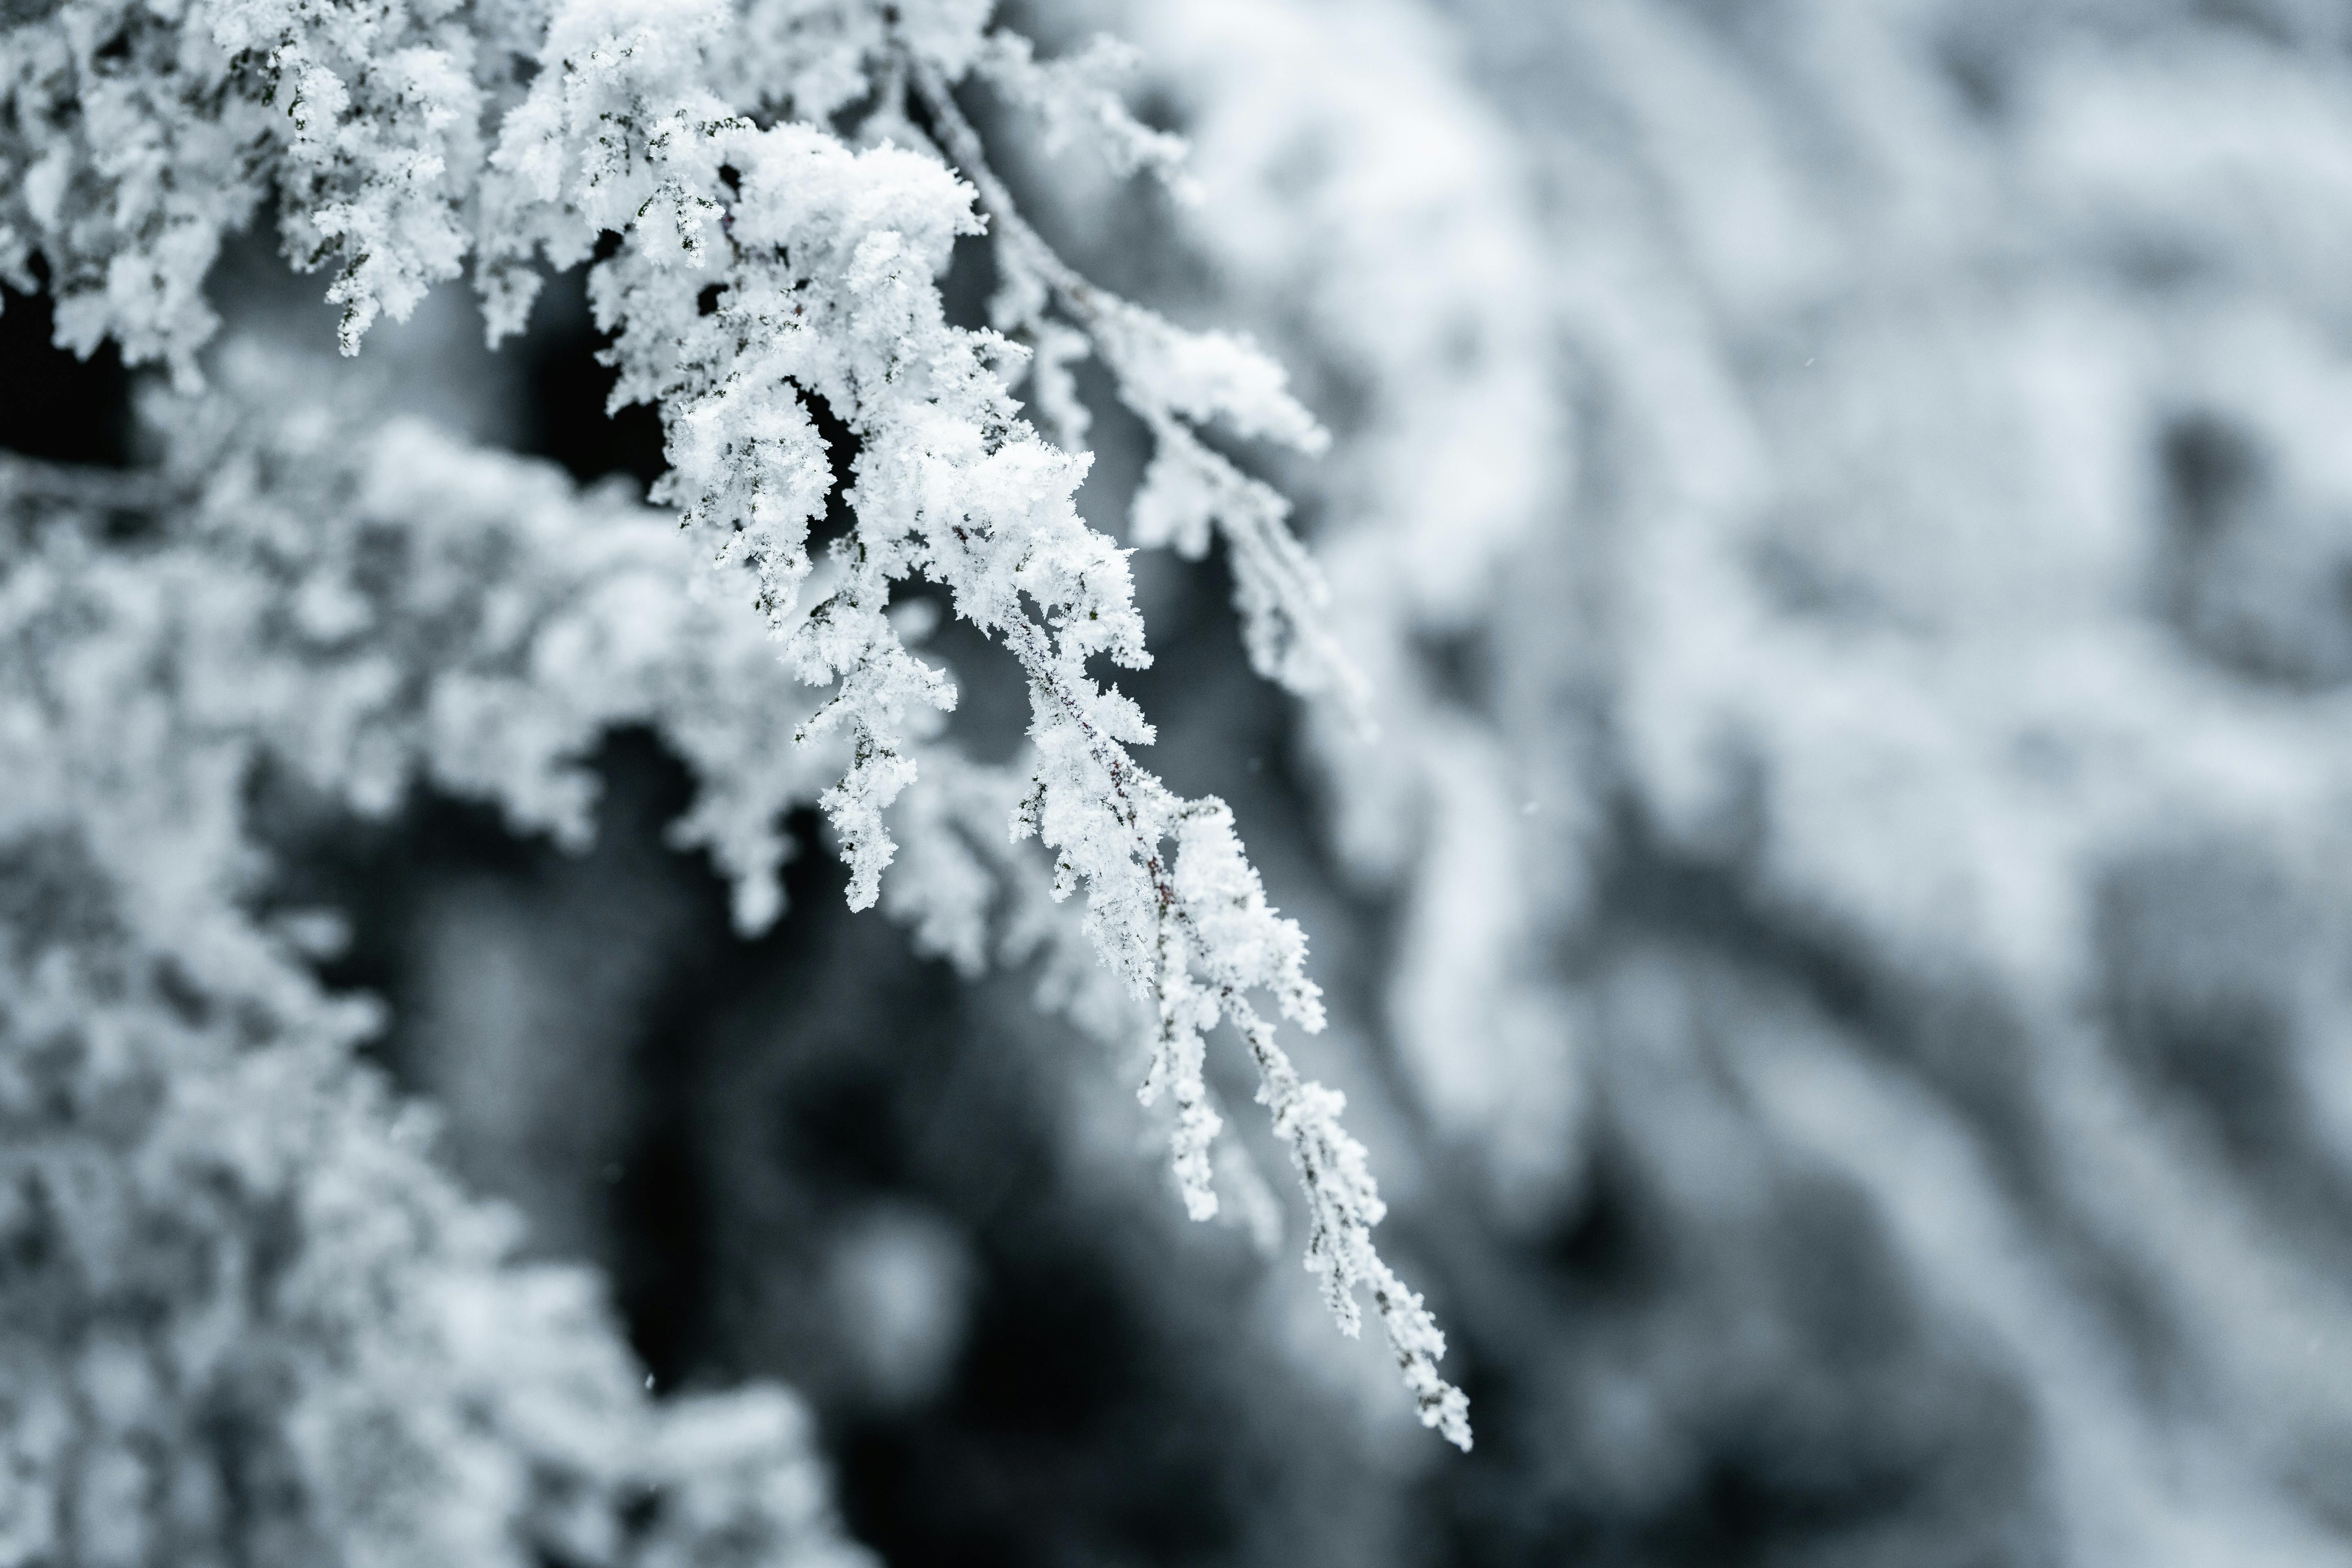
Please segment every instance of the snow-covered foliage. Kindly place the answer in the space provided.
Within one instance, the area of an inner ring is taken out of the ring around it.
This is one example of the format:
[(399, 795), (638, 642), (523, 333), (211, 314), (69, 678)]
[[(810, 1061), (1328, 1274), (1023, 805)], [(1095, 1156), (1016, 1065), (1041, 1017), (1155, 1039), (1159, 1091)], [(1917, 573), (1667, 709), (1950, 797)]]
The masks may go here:
[[(789, 1255), (723, 1265), (738, 1302), (697, 1363), (715, 1384), (784, 1369), (830, 1422), (917, 1422), (888, 1463), (943, 1474), (920, 1401), (978, 1398), (956, 1336), (1007, 1335), (1006, 1248), (1040, 1249), (1025, 1331), (1075, 1363), (1118, 1298), (1152, 1330), (1249, 1503), (1182, 1481), (1157, 1405), (1068, 1438), (1081, 1489), (1130, 1463), (1211, 1519), (1276, 1495), (1308, 1525), (1203, 1531), (1202, 1560), (2294, 1563), (2343, 1559), (2352, 1415), (2345, 801), (2352, 797), (2344, 261), (2352, 230), (2352, 18), (2336, 0), (1321, 0), (518, 3), (28, 0), (0, 32), (0, 271), (55, 301), (59, 339), (168, 372), (144, 468), (7, 468), (4, 886), (10, 1234), (33, 1271), (0, 1275), (0, 1370), (34, 1356), (47, 1381), (1, 1385), (19, 1558), (103, 1520), (82, 1557), (231, 1555), (262, 1528), (376, 1552), (620, 1560), (839, 1553), (805, 1439), (769, 1393), (646, 1402), (584, 1279), (522, 1261), (354, 1056), (370, 1019), (311, 977), (329, 931), (278, 898), (254, 799), (276, 791), (381, 817), (419, 789), (494, 805), (516, 832), (586, 842), (598, 736), (650, 729), (691, 782), (670, 840), (709, 854), (747, 934), (781, 919), (797, 811), (828, 816), (850, 895), (975, 983), (953, 1006), (972, 1039), (1042, 1039), (1030, 997), (1132, 1059), (1148, 1110), (1059, 1069), (1067, 1116), (1014, 1153), (1085, 1194), (1043, 1221), (936, 1148), (1014, 1133), (967, 1076), (908, 1132), (941, 1192), (894, 1173), (834, 1228), (802, 1222), (846, 1179), (779, 1173), (778, 1110), (823, 1074), (728, 1034), (630, 1073), (687, 1079), (717, 1209)], [(623, 402), (654, 409), (667, 467), (647, 504), (343, 402), (347, 378), (244, 352), (215, 258), (257, 224), (330, 294), (364, 370), (413, 310), (476, 310), (511, 354), (583, 290)], [(1313, 1277), (1219, 1275), (1115, 1198), (1146, 1137), (1167, 1148), (1181, 1213), (1275, 1228), (1253, 1147), (1294, 1161)], [(919, 1005), (858, 1012), (898, 940), (886, 928), (777, 981), (826, 1071), (919, 1056)], [(1483, 1391), (1475, 1458), (1412, 1439), (1393, 1383), (1322, 1322), (1374, 1305), (1425, 1422), (1467, 1438), (1431, 1317), (1370, 1245), (1390, 1208)], [(1031, 1439), (975, 1423), (986, 1463), (947, 1507), (1035, 1512)], [(827, 1342), (814, 1311), (743, 1326), (796, 1289), (859, 1321)], [(275, 1466), (266, 1520), (219, 1455)], [(1048, 1560), (1138, 1555), (1074, 1525)], [(1078, 1306), (1062, 1242), (1106, 1231)]]
[[(2273, 1161), (2339, 1192), (2344, 1154), (2326, 1083), (2342, 1051), (2337, 959), (2246, 965), (2246, 931), (2339, 904), (2348, 714), (2330, 660), (2344, 607), (2316, 605), (2291, 578), (2336, 571), (2343, 419), (2340, 295), (2305, 284), (2352, 214), (2340, 172), (2352, 150), (2340, 8), (2251, 7), (2236, 27), (2184, 7), (2065, 6), (2062, 16), (1935, 5), (1869, 16), (1786, 6), (1769, 29), (1693, 27), (1670, 10), (1597, 16), (1558, 40), (1568, 57), (1617, 62), (1589, 90), (1658, 152), (1648, 180), (1580, 182), (1583, 223), (1616, 237), (1563, 301), (1601, 393), (1614, 496), (1589, 506), (1593, 555), (1612, 557), (1625, 655), (1611, 714), (1624, 777), (1671, 844), (1739, 869), (1773, 921), (1840, 932), (1885, 991), (1912, 994), (1893, 1073), (1866, 1054), (1769, 1030), (1737, 1069), (1772, 1138), (1858, 1183), (1936, 1305), (1988, 1327), (2042, 1436), (2059, 1537), (2080, 1560), (2319, 1561), (2343, 1552), (2342, 1514), (2308, 1477), (2352, 1427), (2334, 1365), (2352, 1318), (2326, 1223), (2284, 1196)], [(2091, 1268), (2135, 1274), (2165, 1325), (2137, 1352), (2116, 1354)], [(2231, 1094), (2203, 1074), (2274, 1074), (2275, 1141), (2260, 1155), (2232, 1140)], [(2200, 1386), (2197, 1416), (2134, 1382), (2133, 1361)], [(2051, 1237), (2016, 1271), (1987, 1267), (2022, 1234)], [(2237, 488), (2236, 443), (2263, 478)]]
[(268, 402), (266, 420), (224, 421), (225, 402), (173, 413), (173, 463), (154, 474), (97, 474), (8, 460), (0, 472), (7, 554), (0, 573), (6, 920), (0, 979), (0, 1559), (13, 1563), (313, 1561), (851, 1563), (797, 1405), (772, 1387), (653, 1405), (589, 1275), (512, 1259), (512, 1216), (461, 1195), (430, 1159), (431, 1123), (352, 1057), (377, 1009), (320, 991), (305, 963), (337, 935), (323, 915), (257, 910), (260, 868), (246, 816), (259, 770), (380, 813), (420, 774), (499, 801), (514, 822), (576, 834), (588, 821), (578, 750), (615, 719), (674, 714), (673, 742), (742, 770), (705, 796), (688, 827), (755, 880), (773, 868), (773, 784), (791, 767), (786, 728), (746, 702), (714, 711), (697, 696), (761, 678), (764, 644), (680, 595), (685, 553), (631, 503), (581, 500), (553, 473), (398, 426), (362, 442), (332, 416)]
[[(1185, 331), (1080, 279), (1024, 222), (951, 93), (977, 71), (1061, 134), (1083, 119), (1122, 171), (1150, 168), (1182, 189), (1178, 142), (1136, 123), (1102, 83), (1126, 58), (1115, 45), (1046, 62), (974, 5), (566, 0), (551, 7), (62, 0), (0, 31), (0, 278), (53, 297), (59, 343), (167, 367), (176, 394), (150, 399), (160, 465), (131, 474), (8, 466), (5, 853), (12, 858), (6, 1027), (13, 1246), (34, 1261), (0, 1289), (15, 1358), (46, 1369), (6, 1397), (22, 1502), (6, 1505), (8, 1562), (298, 1557), (320, 1548), (405, 1561), (545, 1552), (578, 1562), (800, 1561), (839, 1552), (795, 1416), (772, 1393), (647, 1407), (584, 1282), (511, 1262), (500, 1226), (437, 1176), (415, 1128), (352, 1056), (370, 1016), (310, 977), (332, 923), (273, 910), (250, 808), (263, 782), (380, 816), (420, 785), (498, 805), (513, 829), (584, 843), (595, 804), (583, 759), (614, 727), (649, 726), (694, 774), (699, 794), (672, 832), (728, 874), (744, 931), (776, 919), (787, 811), (820, 805), (837, 835), (853, 909), (880, 902), (961, 969), (1045, 952), (1045, 998), (1101, 1035), (1148, 1040), (1147, 1097), (1172, 1100), (1176, 1183), (1195, 1218), (1232, 1194), (1262, 1222), (1263, 1192), (1219, 1141), (1204, 1037), (1230, 1023), (1307, 1199), (1307, 1261), (1350, 1335), (1368, 1290), (1424, 1423), (1467, 1448), (1466, 1402), (1436, 1373), (1444, 1336), (1371, 1245), (1384, 1208), (1335, 1093), (1294, 1068), (1274, 1020), (1323, 1026), (1300, 929), (1271, 908), (1223, 801), (1176, 795), (1136, 759), (1153, 727), (1097, 668), (1150, 664), (1124, 551), (1081, 519), (1071, 500), (1088, 468), (1070, 362), (1097, 354), (1158, 445), (1134, 532), (1195, 556), (1224, 539), (1253, 662), (1297, 693), (1357, 689), (1280, 495), (1209, 444), (1209, 426), (1313, 453), (1326, 437), (1245, 339)], [(668, 467), (652, 497), (677, 520), (408, 422), (374, 427), (301, 365), (207, 346), (220, 324), (204, 283), (228, 238), (266, 216), (297, 268), (328, 268), (344, 353), (469, 270), (494, 343), (522, 330), (547, 270), (583, 267), (622, 404), (656, 408)], [(942, 607), (1010, 655), (1030, 698), (1027, 744), (1010, 766), (968, 762), (941, 738), (958, 686), (920, 641)], [(992, 331), (953, 324), (940, 288), (957, 243), (986, 235), (1002, 280)], [(1013, 393), (1024, 369), (1058, 447), (1037, 436)], [(1126, 998), (1087, 977), (1088, 948)]]

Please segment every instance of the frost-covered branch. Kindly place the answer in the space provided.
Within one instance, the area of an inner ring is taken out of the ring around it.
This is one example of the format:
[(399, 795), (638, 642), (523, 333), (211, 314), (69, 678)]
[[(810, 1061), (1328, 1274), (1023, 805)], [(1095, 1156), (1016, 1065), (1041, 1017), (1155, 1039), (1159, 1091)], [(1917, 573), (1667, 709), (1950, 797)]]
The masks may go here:
[[(889, 824), (956, 694), (946, 672), (911, 651), (895, 595), (919, 577), (1015, 658), (1029, 685), (1034, 764), (1013, 826), (1055, 852), (1052, 894), (1086, 893), (1083, 933), (1156, 1017), (1148, 1089), (1176, 1104), (1178, 1176), (1192, 1213), (1213, 1212), (1203, 1036), (1221, 1020), (1243, 1033), (1313, 1210), (1308, 1260), (1351, 1332), (1354, 1288), (1369, 1286), (1427, 1422), (1467, 1447), (1464, 1401), (1433, 1371), (1444, 1342), (1370, 1247), (1381, 1205), (1331, 1092), (1296, 1079), (1252, 995), (1309, 1030), (1322, 1022), (1299, 929), (1269, 908), (1222, 802), (1178, 798), (1131, 756), (1152, 727), (1089, 663), (1148, 664), (1124, 551), (1081, 521), (1072, 501), (1089, 459), (1038, 438), (1005, 379), (1024, 351), (1003, 336), (950, 324), (937, 284), (955, 239), (983, 231), (970, 185), (921, 150), (851, 147), (821, 121), (870, 98), (872, 128), (904, 122), (897, 94), (910, 90), (993, 217), (1004, 279), (998, 324), (1033, 338), (1041, 403), (1074, 445), (1081, 429), (1053, 301), (1081, 328), (1159, 445), (1135, 513), (1138, 537), (1196, 555), (1224, 533), (1254, 663), (1302, 692), (1342, 684), (1344, 666), (1319, 621), (1320, 582), (1286, 524), (1286, 503), (1204, 443), (1206, 423), (1312, 452), (1324, 437), (1270, 363), (1235, 337), (1189, 333), (1083, 282), (1022, 222), (950, 89), (977, 67), (1034, 101), (1082, 98), (1119, 123), (1086, 68), (1056, 73), (961, 4), (731, 8), (714, 0), (562, 0), (550, 7), (318, 9), (296, 0), (200, 0), (168, 16), (114, 0), (73, 0), (9, 30), (0, 160), (0, 276), (30, 289), (37, 257), (57, 296), (60, 342), (166, 363), (187, 388), (214, 321), (200, 283), (224, 237), (271, 205), (298, 266), (333, 265), (344, 352), (471, 261), (492, 340), (521, 328), (542, 268), (583, 265), (621, 403), (656, 407), (671, 467), (656, 489), (717, 569), (709, 601), (646, 588), (639, 542), (549, 547), (546, 529), (586, 513), (546, 474), (395, 432), (355, 471), (310, 421), (227, 432), (207, 447), (192, 534), (119, 564), (96, 542), (68, 546), (162, 638), (243, 673), (170, 696), (135, 690), (151, 729), (56, 740), (51, 763), (100, 779), (95, 795), (58, 776), (55, 799), (71, 817), (109, 809), (110, 855), (175, 819), (128, 781), (142, 763), (177, 778), (202, 761), (226, 780), (265, 753), (362, 810), (384, 810), (415, 774), (500, 801), (517, 825), (579, 836), (589, 800), (576, 758), (604, 724), (657, 722), (705, 785), (681, 831), (736, 876), (741, 924), (773, 918), (780, 813), (815, 792), (840, 838), (853, 908), (877, 902), (898, 847)], [(239, 808), (216, 784), (204, 802), (219, 850), (186, 905), (235, 930)], [(810, 704), (759, 679), (767, 637), (821, 698)], [(850, 526), (815, 558), (811, 535), (846, 471)], [(521, 552), (539, 593), (501, 596), (500, 552)], [(1119, 156), (1165, 168), (1173, 143), (1136, 128)], [(386, 551), (410, 567), (388, 595), (358, 561)], [(19, 577), (29, 613), (47, 613), (47, 580)], [(89, 701), (43, 694), (69, 721)], [(935, 931), (969, 888), (940, 894)]]
[[(1028, 222), (990, 164), (983, 143), (937, 71), (919, 58), (909, 58), (908, 75), (927, 118), (993, 223), (1003, 281), (991, 308), (998, 329), (1020, 334), (1034, 345), (1031, 376), (1036, 400), (1065, 447), (1077, 449), (1088, 424), (1067, 368), (1090, 344), (1113, 376), (1119, 396), (1149, 430), (1156, 449), (1132, 508), (1134, 536), (1140, 545), (1171, 545), (1189, 560), (1205, 555), (1213, 531), (1225, 539), (1251, 662), (1260, 674), (1303, 696), (1331, 692), (1355, 711), (1364, 701), (1363, 681), (1326, 626), (1327, 588), (1313, 562), (1288, 527), (1289, 502), (1203, 442), (1200, 427), (1220, 419), (1238, 437), (1265, 439), (1311, 456), (1326, 449), (1328, 435), (1286, 389), (1282, 369), (1244, 339), (1223, 332), (1191, 332), (1090, 282), (1060, 258)], [(1032, 103), (1045, 97), (1023, 73), (998, 70), (991, 78)], [(1176, 155), (1156, 141), (1153, 163), (1164, 167)], [(1078, 331), (1048, 317), (1048, 303), (1059, 306)], [(1064, 117), (1047, 112), (1049, 136)]]

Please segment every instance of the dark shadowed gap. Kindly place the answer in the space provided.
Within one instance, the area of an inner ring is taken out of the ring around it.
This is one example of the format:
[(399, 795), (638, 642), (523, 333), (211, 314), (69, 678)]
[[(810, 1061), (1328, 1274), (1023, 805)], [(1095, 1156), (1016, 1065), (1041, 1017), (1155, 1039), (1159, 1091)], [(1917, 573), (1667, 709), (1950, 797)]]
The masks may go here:
[[(0, 287), (0, 446), (25, 456), (58, 462), (123, 467), (131, 461), (131, 380), (111, 341), (85, 361), (53, 344), (54, 308), (47, 292), (30, 297)], [(45, 268), (36, 259), (35, 273), (46, 283)]]
[(520, 427), (522, 450), (555, 460), (584, 482), (621, 473), (646, 489), (666, 469), (659, 416), (646, 405), (634, 405), (607, 415), (606, 407), (617, 373), (596, 360), (608, 339), (596, 329), (587, 303), (583, 268), (550, 276), (537, 301), (526, 334), (501, 351), (527, 360), (527, 406)]

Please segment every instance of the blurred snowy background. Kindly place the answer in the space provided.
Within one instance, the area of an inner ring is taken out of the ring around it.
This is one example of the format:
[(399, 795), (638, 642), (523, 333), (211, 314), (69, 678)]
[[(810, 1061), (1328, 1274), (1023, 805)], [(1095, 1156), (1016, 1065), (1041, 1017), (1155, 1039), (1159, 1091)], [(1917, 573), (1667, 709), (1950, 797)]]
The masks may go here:
[[(1105, 174), (977, 92), (970, 101), (1041, 227), (1093, 276), (1196, 325), (1247, 325), (1339, 437), (1314, 463), (1239, 452), (1297, 499), (1373, 696), (1374, 733), (1258, 682), (1235, 639), (1222, 564), (1137, 557), (1156, 667), (1126, 683), (1161, 726), (1153, 760), (1176, 789), (1228, 798), (1276, 901), (1306, 926), (1334, 1017), (1301, 1065), (1345, 1090), (1391, 1205), (1386, 1244), (1445, 1322), (1480, 1440), (1465, 1459), (1418, 1430), (1377, 1345), (1338, 1340), (1291, 1255), (1183, 1218), (1121, 1063), (1040, 1016), (1020, 974), (965, 986), (883, 920), (845, 914), (832, 858), (803, 853), (777, 931), (740, 943), (707, 866), (664, 845), (684, 774), (642, 735), (612, 739), (600, 843), (570, 858), (445, 803), (370, 829), (289, 819), (302, 889), (352, 909), (359, 940), (332, 976), (394, 999), (386, 1064), (444, 1109), (456, 1168), (526, 1215), (536, 1253), (600, 1265), (662, 1392), (783, 1378), (815, 1407), (852, 1530), (894, 1564), (2119, 1564), (2352, 1563), (2352, 7), (2335, 0), (1037, 0), (1007, 15), (1053, 50), (1108, 29), (1139, 46), (1139, 109), (1193, 140), (1198, 206)], [(395, 404), (593, 477), (659, 471), (651, 415), (607, 420), (584, 305), (556, 289), (525, 343), (486, 356), (470, 300), (454, 287), (368, 350)], [(0, 440), (47, 458), (121, 459), (125, 378), (55, 356), (38, 304), (0, 314)], [(231, 333), (330, 356), (333, 314), (260, 247), (215, 274)], [(1081, 500), (1117, 533), (1144, 453), (1139, 431), (1084, 373), (1098, 460)], [(1023, 695), (974, 656), (958, 730), (1009, 747)], [(978, 247), (953, 288), (974, 320), (990, 281)]]

